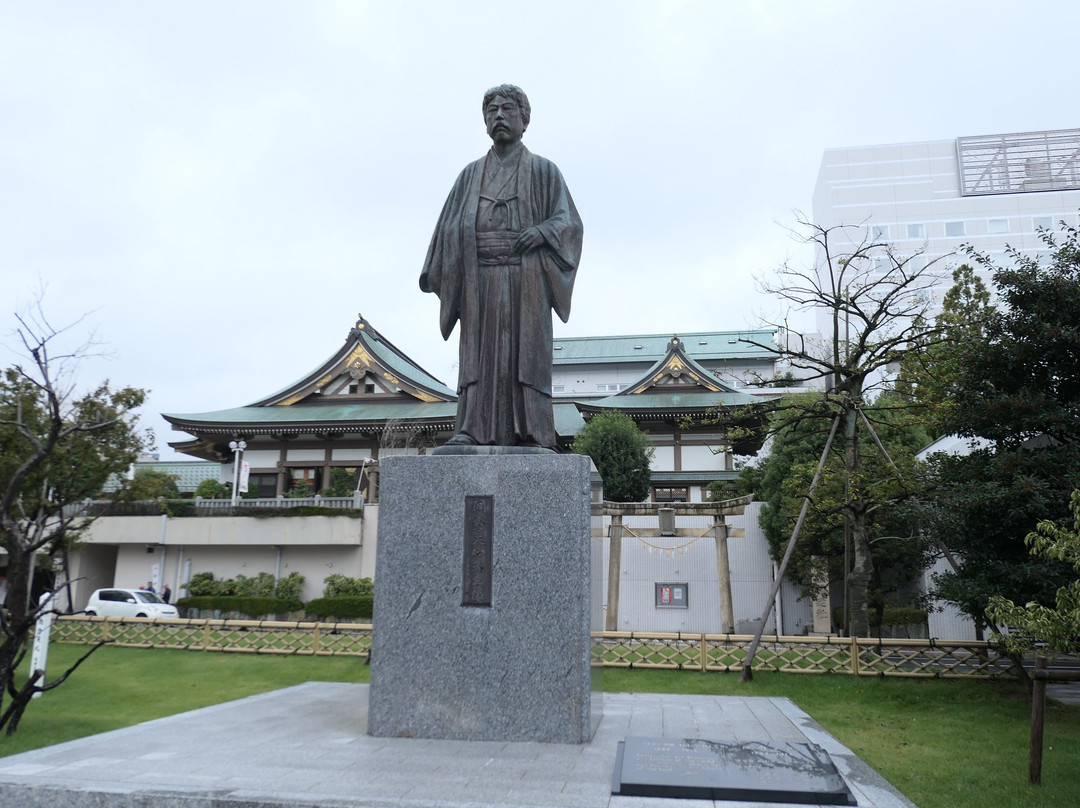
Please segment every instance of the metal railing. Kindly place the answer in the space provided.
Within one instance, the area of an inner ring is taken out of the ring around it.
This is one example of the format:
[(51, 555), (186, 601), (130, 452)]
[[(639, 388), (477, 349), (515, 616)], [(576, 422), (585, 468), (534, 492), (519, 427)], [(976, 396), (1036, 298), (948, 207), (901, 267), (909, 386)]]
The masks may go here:
[(283, 497), (240, 499), (234, 503), (229, 499), (177, 499), (160, 501), (152, 500), (129, 502), (115, 502), (111, 500), (88, 500), (66, 506), (63, 511), (64, 518), (83, 516), (140, 516), (168, 514), (175, 515), (179, 509), (183, 515), (206, 516), (219, 516), (242, 515), (247, 511), (274, 509), (291, 509), (303, 507), (320, 507), (334, 509), (362, 510), (365, 503), (363, 495), (358, 492), (351, 496), (343, 497), (325, 497), (320, 495), (298, 498)]
[(246, 508), (291, 508), (307, 506), (315, 506), (340, 509), (363, 509), (364, 497), (358, 492), (351, 497), (325, 497), (318, 495), (307, 497), (290, 498), (282, 496), (267, 498), (239, 499), (235, 504), (229, 499), (209, 499), (195, 498), (193, 501), (198, 509), (203, 510), (227, 512), (232, 509), (242, 510)]

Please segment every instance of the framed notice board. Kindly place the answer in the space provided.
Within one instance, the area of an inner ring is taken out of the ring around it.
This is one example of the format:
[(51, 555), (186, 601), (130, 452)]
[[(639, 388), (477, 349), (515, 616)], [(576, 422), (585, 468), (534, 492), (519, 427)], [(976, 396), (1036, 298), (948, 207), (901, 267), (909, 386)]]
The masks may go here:
[(688, 608), (688, 583), (666, 583), (655, 583), (655, 607), (660, 608)]

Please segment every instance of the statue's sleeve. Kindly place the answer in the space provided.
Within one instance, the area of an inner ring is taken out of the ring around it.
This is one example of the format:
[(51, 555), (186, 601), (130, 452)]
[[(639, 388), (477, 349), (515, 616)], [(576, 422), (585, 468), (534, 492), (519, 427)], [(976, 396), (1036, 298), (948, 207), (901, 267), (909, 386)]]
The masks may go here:
[(440, 328), (444, 339), (448, 339), (460, 315), (463, 280), (463, 256), (462, 221), (464, 214), (469, 169), (467, 167), (457, 179), (442, 209), (433, 234), (419, 280), (421, 291), (435, 293), (440, 298)]
[(534, 162), (535, 170), (532, 188), (535, 206), (544, 213), (538, 217), (535, 225), (544, 237), (546, 244), (540, 250), (540, 264), (547, 283), (553, 309), (564, 323), (569, 319), (572, 292), (582, 249), (583, 225), (568, 188), (558, 168), (550, 161), (539, 159)]

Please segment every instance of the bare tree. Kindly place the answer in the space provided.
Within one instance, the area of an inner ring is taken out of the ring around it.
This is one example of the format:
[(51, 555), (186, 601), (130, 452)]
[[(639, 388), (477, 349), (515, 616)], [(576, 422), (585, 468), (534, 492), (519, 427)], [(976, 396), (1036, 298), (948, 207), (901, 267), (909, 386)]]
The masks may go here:
[[(864, 464), (859, 452), (859, 430), (873, 430), (866, 414), (867, 402), (889, 384), (891, 374), (904, 356), (925, 351), (945, 339), (931, 316), (936, 304), (933, 291), (940, 286), (944, 275), (938, 269), (948, 255), (926, 262), (920, 253), (902, 254), (886, 243), (873, 240), (866, 225), (823, 227), (799, 218), (797, 236), (816, 250), (816, 263), (808, 269), (782, 265), (775, 281), (760, 283), (763, 292), (785, 303), (790, 310), (825, 313), (826, 334), (789, 333), (781, 323), (766, 323), (784, 334), (779, 345), (746, 339), (742, 340), (774, 354), (806, 380), (820, 382), (824, 387), (822, 398), (811, 406), (800, 405), (783, 413), (780, 424), (806, 418), (839, 419), (843, 449), (843, 495), (831, 503), (818, 503), (817, 514), (842, 513), (851, 542), (851, 560), (844, 566), (848, 581), (849, 633), (860, 637), (868, 634), (867, 593), (873, 574), (870, 528), (875, 511), (882, 507), (880, 492), (870, 493), (866, 480), (859, 476)], [(904, 496), (911, 492), (893, 492), (886, 497)]]
[(7, 597), (0, 609), (0, 725), (13, 734), (33, 694), (59, 686), (94, 649), (56, 679), (46, 682), (41, 671), (33, 671), (21, 686), (16, 680), (16, 670), (26, 655), (34, 627), (43, 614), (54, 609), (51, 598), (39, 603), (33, 596), (33, 574), (38, 555), (61, 557), (92, 519), (77, 506), (85, 498), (98, 495), (110, 475), (126, 470), (149, 439), (137, 433), (134, 410), (144, 402), (145, 392), (134, 388), (111, 390), (107, 382), (86, 392), (77, 393), (73, 377), (80, 360), (91, 354), (92, 340), (67, 353), (58, 347), (71, 328), (54, 329), (42, 311), (39, 299), (31, 315), (15, 315), (19, 325), (14, 334), (28, 362), (5, 369), (0, 384), (0, 544), (7, 553)]
[(431, 448), (436, 444), (430, 433), (424, 431), (420, 425), (398, 419), (387, 419), (382, 430), (379, 444), (380, 450), (385, 449)]

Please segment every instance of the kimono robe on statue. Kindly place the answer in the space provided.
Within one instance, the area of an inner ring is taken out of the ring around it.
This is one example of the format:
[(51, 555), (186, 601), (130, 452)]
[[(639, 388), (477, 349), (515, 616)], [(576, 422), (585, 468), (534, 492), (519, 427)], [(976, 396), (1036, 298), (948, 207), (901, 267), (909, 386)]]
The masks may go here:
[[(438, 220), (420, 278), (420, 288), (440, 297), (440, 328), (445, 340), (460, 321), (458, 404), (455, 443), (556, 448), (557, 440), (551, 407), (552, 309), (566, 323), (582, 244), (583, 226), (561, 173), (554, 164), (521, 146), (502, 160), (493, 152), (466, 167), (455, 183)], [(545, 238), (541, 247), (515, 256), (511, 248), (519, 233), (534, 225)]]

